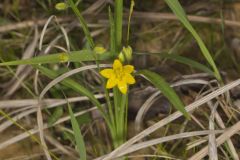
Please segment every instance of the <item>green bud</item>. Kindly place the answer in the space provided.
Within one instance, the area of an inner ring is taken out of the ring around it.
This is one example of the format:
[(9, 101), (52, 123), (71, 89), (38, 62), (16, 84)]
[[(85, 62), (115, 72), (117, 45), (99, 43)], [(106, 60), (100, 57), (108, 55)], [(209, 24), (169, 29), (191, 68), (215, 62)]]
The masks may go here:
[(93, 51), (98, 54), (102, 54), (107, 51), (106, 50), (103, 46), (100, 45), (96, 45), (98, 46), (95, 46), (93, 50), (95, 50)]
[(60, 10), (65, 10), (69, 7), (68, 6), (66, 3), (62, 2), (61, 3), (57, 3), (55, 6), (56, 9), (62, 11)]
[(126, 61), (130, 62), (132, 59), (132, 48), (129, 46), (125, 47), (124, 46), (118, 57), (120, 60), (120, 61), (125, 62)]
[(59, 56), (60, 63), (61, 61), (63, 63), (68, 61), (69, 59), (69, 57), (67, 53), (61, 53)]

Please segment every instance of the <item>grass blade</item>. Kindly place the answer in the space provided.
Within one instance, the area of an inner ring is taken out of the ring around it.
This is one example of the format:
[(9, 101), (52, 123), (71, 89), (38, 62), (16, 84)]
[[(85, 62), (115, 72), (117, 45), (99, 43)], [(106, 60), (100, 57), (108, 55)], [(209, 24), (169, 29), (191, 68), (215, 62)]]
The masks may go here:
[(48, 118), (48, 123), (51, 127), (57, 120), (59, 120), (62, 115), (64, 114), (63, 107), (59, 106), (60, 107), (55, 108), (53, 112)]
[(162, 58), (164, 58), (175, 61), (179, 63), (181, 63), (187, 65), (191, 67), (207, 73), (214, 76), (214, 72), (206, 66), (200, 63), (199, 63), (196, 61), (186, 57), (174, 54), (162, 53), (136, 53), (136, 55), (144, 55), (142, 54), (146, 55), (149, 54), (154, 56), (158, 56)]
[[(94, 61), (96, 60), (96, 56), (94, 56), (94, 52), (89, 50), (82, 50), (80, 51), (75, 51), (68, 53), (70, 54), (64, 53), (60, 53), (47, 55), (39, 56), (28, 59), (19, 60), (0, 63), (0, 66), (20, 65), (24, 65), (31, 64), (29, 65), (38, 64), (54, 63), (69, 62), (77, 62), (90, 61)], [(99, 61), (100, 60), (104, 60), (109, 59), (110, 55), (109, 51), (104, 53), (98, 56)]]
[(170, 59), (177, 62), (184, 64), (197, 69), (203, 71), (207, 73), (209, 73), (209, 74), (214, 76), (214, 75), (213, 71), (209, 69), (209, 68), (202, 64), (197, 62), (197, 61), (192, 60), (192, 59), (181, 56), (174, 54), (161, 54), (160, 56), (164, 58)]
[(78, 151), (80, 155), (80, 160), (87, 160), (86, 150), (84, 141), (79, 125), (75, 117), (71, 108), (70, 104), (68, 104), (68, 108), (71, 120), (72, 127), (74, 132), (74, 135)]
[(219, 72), (211, 55), (209, 51), (202, 40), (198, 34), (192, 26), (187, 18), (186, 14), (183, 9), (181, 5), (178, 0), (165, 0), (165, 1), (174, 13), (182, 23), (189, 32), (190, 32), (197, 42), (203, 55), (208, 62), (211, 66), (213, 69), (215, 77), (220, 81), (222, 81)]
[(116, 44), (116, 42), (115, 33), (116, 35), (115, 30), (115, 25), (112, 13), (110, 6), (109, 7), (109, 14), (110, 30), (110, 50), (112, 57), (117, 57)]
[(135, 4), (134, 0), (131, 0), (130, 8), (128, 21), (127, 34), (127, 47), (129, 45), (129, 41), (130, 29), (131, 22), (131, 18), (133, 11), (134, 6)]
[(190, 119), (190, 117), (188, 113), (186, 111), (183, 103), (180, 99), (176, 93), (164, 79), (159, 75), (153, 72), (146, 70), (142, 70), (138, 72), (138, 73), (142, 74), (145, 78), (161, 91), (166, 98), (171, 102), (176, 109), (183, 113), (183, 114), (186, 118)]
[(83, 29), (83, 30), (88, 42), (92, 49), (93, 49), (95, 45), (92, 37), (91, 36), (91, 35), (87, 26), (87, 24), (84, 19), (80, 12), (74, 3), (73, 0), (68, 0), (69, 5), (72, 9), (78, 18), (79, 21)]
[(116, 43), (117, 51), (120, 51), (120, 49), (122, 46), (122, 26), (123, 22), (122, 24), (123, 10), (123, 0), (115, 0), (115, 26), (116, 29), (115, 30)]

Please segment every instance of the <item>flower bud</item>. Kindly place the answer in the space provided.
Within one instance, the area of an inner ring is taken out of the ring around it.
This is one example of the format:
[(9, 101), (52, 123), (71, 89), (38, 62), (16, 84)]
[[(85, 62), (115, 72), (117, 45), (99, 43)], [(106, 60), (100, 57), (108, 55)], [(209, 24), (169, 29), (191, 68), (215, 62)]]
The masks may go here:
[(57, 3), (55, 6), (56, 9), (62, 11), (60, 10), (65, 10), (69, 7), (68, 6), (66, 3), (62, 2), (61, 3)]
[(132, 48), (129, 46), (125, 47), (124, 46), (118, 57), (122, 62), (128, 61), (129, 63), (132, 59)]
[(63, 63), (68, 61), (69, 59), (69, 57), (67, 53), (61, 53), (59, 56), (60, 63), (61, 61)]
[(99, 45), (98, 45), (93, 48), (95, 49), (93, 49), (96, 54), (104, 54), (102, 53), (106, 52), (106, 50), (103, 46)]

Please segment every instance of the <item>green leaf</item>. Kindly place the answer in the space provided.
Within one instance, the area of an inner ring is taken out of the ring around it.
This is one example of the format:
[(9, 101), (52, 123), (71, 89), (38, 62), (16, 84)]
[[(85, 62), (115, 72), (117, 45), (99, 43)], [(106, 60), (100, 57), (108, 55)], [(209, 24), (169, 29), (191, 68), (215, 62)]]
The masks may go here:
[(128, 27), (127, 32), (127, 47), (129, 44), (129, 39), (130, 31), (131, 19), (133, 11), (134, 6), (135, 4), (134, 0), (131, 0), (130, 8), (129, 13), (128, 21), (128, 25), (127, 29)]
[(71, 108), (70, 104), (68, 104), (68, 108), (71, 120), (72, 127), (74, 132), (74, 135), (77, 146), (78, 151), (80, 155), (80, 160), (87, 160), (86, 150), (84, 140), (81, 132), (80, 127), (75, 117)]
[(112, 57), (117, 57), (118, 54), (116, 50), (116, 45), (115, 30), (115, 25), (111, 9), (110, 5), (109, 7), (109, 11), (108, 9), (109, 13), (109, 17), (110, 27), (110, 50)]
[(48, 123), (50, 126), (54, 124), (63, 114), (64, 112), (63, 111), (63, 107), (59, 106), (60, 107), (56, 107), (54, 110), (52, 115), (49, 116), (51, 117), (48, 117)]
[(89, 123), (93, 122), (92, 121), (91, 114), (87, 113), (84, 114), (76, 118), (78, 122), (79, 125), (83, 125)]
[(119, 53), (121, 46), (122, 48), (122, 26), (123, 10), (123, 0), (115, 0), (115, 18), (114, 16), (115, 20), (114, 18), (115, 22), (115, 32), (116, 44), (117, 50)]
[(209, 69), (209, 68), (202, 64), (197, 62), (197, 61), (192, 60), (192, 59), (181, 56), (174, 54), (161, 54), (160, 56), (164, 58), (170, 59), (180, 63), (182, 63), (194, 68), (198, 69), (207, 73), (209, 73), (209, 74), (214, 76), (214, 75), (213, 71)]
[(87, 24), (84, 19), (77, 7), (74, 3), (73, 0), (68, 0), (69, 5), (72, 9), (76, 15), (77, 16), (82, 28), (83, 28), (83, 30), (88, 42), (92, 49), (93, 49), (95, 45), (92, 37), (91, 36), (91, 35), (87, 26)]
[(62, 130), (63, 136), (64, 141), (65, 140), (69, 140), (73, 145), (75, 142), (74, 134), (73, 134), (68, 130)]
[[(75, 51), (68, 53), (70, 54), (64, 53), (53, 54), (47, 55), (39, 56), (28, 59), (19, 60), (0, 63), (0, 66), (20, 65), (24, 65), (31, 64), (31, 65), (36, 64), (57, 63), (70, 62), (76, 62), (91, 61), (95, 61), (96, 59), (96, 58), (93, 52), (89, 50), (83, 50), (79, 51)], [(110, 53), (108, 52), (106, 52), (98, 56), (99, 60), (105, 60), (109, 58), (110, 57)]]
[(219, 72), (211, 55), (209, 51), (205, 45), (201, 38), (192, 26), (187, 18), (186, 14), (183, 9), (181, 5), (178, 0), (165, 0), (165, 1), (177, 17), (182, 23), (189, 32), (190, 32), (197, 42), (203, 55), (208, 62), (211, 66), (213, 68), (215, 77), (220, 81), (222, 81)]
[(183, 103), (180, 99), (176, 93), (164, 79), (159, 75), (153, 72), (146, 70), (142, 70), (137, 73), (141, 74), (150, 82), (156, 87), (160, 90), (161, 90), (162, 94), (171, 102), (176, 109), (183, 113), (184, 116), (188, 119), (190, 119), (190, 117), (188, 113), (186, 111)]

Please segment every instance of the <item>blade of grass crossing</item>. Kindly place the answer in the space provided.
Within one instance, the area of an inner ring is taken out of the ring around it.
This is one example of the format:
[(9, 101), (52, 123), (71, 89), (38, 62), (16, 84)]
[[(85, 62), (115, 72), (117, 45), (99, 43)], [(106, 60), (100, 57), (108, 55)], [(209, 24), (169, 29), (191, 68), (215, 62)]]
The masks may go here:
[(93, 49), (95, 45), (92, 37), (91, 36), (91, 35), (87, 26), (87, 24), (84, 19), (80, 12), (73, 1), (74, 0), (68, 0), (68, 2), (70, 6), (78, 18), (79, 21), (83, 29), (83, 30), (88, 42), (92, 49)]
[(142, 70), (137, 73), (141, 74), (150, 82), (161, 91), (166, 98), (171, 102), (176, 109), (183, 113), (184, 116), (188, 119), (190, 119), (190, 117), (188, 113), (186, 111), (183, 103), (180, 99), (176, 93), (164, 79), (159, 75), (153, 72), (146, 70)]
[(165, 59), (171, 60), (187, 65), (191, 67), (210, 74), (210, 75), (214, 76), (214, 72), (206, 66), (192, 59), (182, 56), (174, 54), (170, 54), (165, 52), (161, 53), (134, 53), (137, 55), (147, 55), (149, 54), (153, 56), (158, 56), (162, 58), (167, 58)]
[(181, 56), (174, 54), (168, 54), (160, 53), (162, 54), (157, 54), (161, 57), (165, 58), (181, 63), (197, 69), (203, 71), (207, 73), (209, 73), (209, 74), (214, 76), (214, 75), (213, 71), (206, 66), (202, 64), (197, 62), (197, 61), (192, 60), (192, 59)]
[(84, 141), (79, 125), (74, 115), (71, 107), (70, 104), (68, 104), (68, 108), (71, 120), (72, 127), (73, 129), (75, 139), (78, 151), (80, 155), (80, 160), (87, 160), (86, 150)]
[(174, 13), (182, 23), (188, 30), (193, 36), (197, 42), (203, 55), (211, 66), (213, 68), (215, 77), (220, 81), (222, 81), (221, 77), (213, 59), (209, 51), (202, 40), (198, 34), (192, 26), (188, 20), (184, 10), (183, 9), (181, 5), (178, 0), (165, 0), (165, 1)]
[[(64, 53), (60, 53), (47, 55), (39, 56), (28, 59), (19, 60), (6, 62), (0, 63), (0, 66), (20, 65), (24, 65), (31, 64), (31, 65), (36, 64), (57, 63), (72, 62), (95, 61), (96, 59), (93, 52), (89, 50), (82, 50), (80, 51), (75, 51), (68, 53), (70, 54)], [(109, 59), (110, 55), (109, 51), (104, 53), (98, 56), (98, 60), (105, 60)]]
[(110, 52), (113, 58), (117, 56), (116, 48), (116, 44), (115, 31), (115, 26), (113, 17), (112, 12), (110, 6), (109, 7), (109, 14), (110, 30)]

